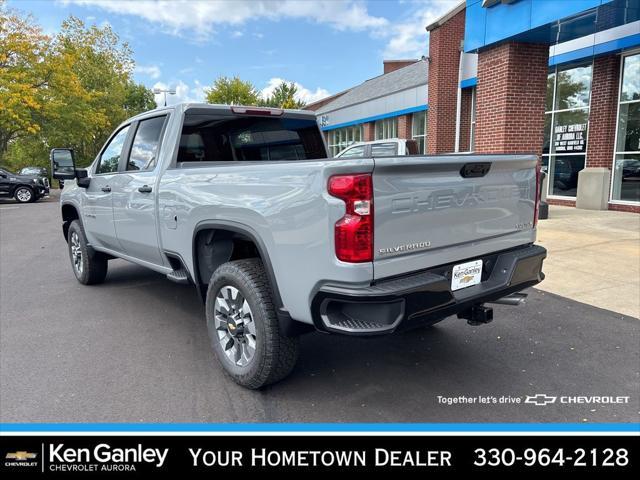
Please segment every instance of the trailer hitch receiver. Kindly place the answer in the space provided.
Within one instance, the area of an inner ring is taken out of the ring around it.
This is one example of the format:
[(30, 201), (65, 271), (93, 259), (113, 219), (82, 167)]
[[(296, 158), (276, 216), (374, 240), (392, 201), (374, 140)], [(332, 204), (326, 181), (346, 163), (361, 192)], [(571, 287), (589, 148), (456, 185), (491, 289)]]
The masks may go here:
[(493, 319), (493, 307), (487, 307), (481, 304), (473, 306), (465, 311), (458, 313), (458, 318), (462, 318), (466, 319), (468, 324), (474, 326), (490, 323)]

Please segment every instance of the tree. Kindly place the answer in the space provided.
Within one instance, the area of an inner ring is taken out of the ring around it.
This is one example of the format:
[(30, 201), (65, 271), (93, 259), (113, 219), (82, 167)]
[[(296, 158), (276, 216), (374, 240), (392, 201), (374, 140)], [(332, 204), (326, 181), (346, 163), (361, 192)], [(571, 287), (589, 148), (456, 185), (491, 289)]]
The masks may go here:
[[(51, 75), (50, 65), (46, 62), (49, 52), (49, 38), (44, 34), (39, 26), (33, 24), (31, 17), (20, 15), (14, 11), (2, 9), (0, 16), (0, 106), (0, 159), (1, 161), (10, 143), (21, 137), (39, 133), (46, 104), (46, 92)], [(0, 3), (0, 9), (4, 5)]]
[(141, 84), (136, 84), (131, 82), (126, 86), (124, 108), (128, 115), (132, 116), (142, 112), (154, 109), (156, 106), (155, 98), (153, 92), (148, 88)]
[(302, 109), (306, 104), (304, 101), (295, 99), (298, 89), (294, 82), (289, 83), (282, 81), (273, 91), (271, 95), (261, 102), (266, 106), (277, 108), (294, 109)]
[(250, 82), (244, 81), (237, 77), (230, 78), (223, 76), (215, 80), (212, 88), (205, 90), (206, 98), (206, 102), (214, 104), (241, 105), (258, 105), (260, 100), (259, 92), (255, 88)]
[(132, 81), (133, 61), (131, 50), (108, 25), (103, 27), (87, 26), (78, 18), (71, 16), (63, 22), (59, 33), (53, 38), (45, 36), (30, 17), (9, 12), (0, 18), (0, 121), (0, 161), (13, 169), (28, 165), (48, 166), (48, 151), (53, 147), (70, 147), (75, 150), (78, 166), (84, 166), (91, 162), (114, 128), (128, 117), (155, 107), (154, 96), (149, 89)]
[(51, 105), (50, 120), (45, 127), (47, 141), (52, 146), (67, 146), (74, 148), (79, 165), (86, 165), (93, 160), (104, 142), (116, 126), (132, 114), (126, 109), (127, 95), (134, 63), (131, 50), (108, 25), (102, 27), (94, 26), (86, 27), (78, 17), (71, 16), (62, 23), (60, 32), (56, 37), (53, 48), (53, 61), (57, 70), (68, 72), (63, 83), (53, 85), (50, 101)]

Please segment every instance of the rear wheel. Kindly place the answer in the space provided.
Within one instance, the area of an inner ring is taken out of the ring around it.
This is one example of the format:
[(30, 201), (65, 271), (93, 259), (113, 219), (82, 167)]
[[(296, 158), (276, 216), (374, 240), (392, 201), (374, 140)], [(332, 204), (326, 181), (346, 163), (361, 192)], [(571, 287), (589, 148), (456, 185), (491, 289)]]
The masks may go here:
[(21, 203), (29, 203), (35, 200), (35, 196), (34, 191), (30, 187), (24, 186), (19, 186), (14, 193), (15, 200)]
[(82, 225), (79, 220), (74, 220), (70, 225), (68, 231), (68, 245), (70, 258), (73, 270), (76, 277), (79, 282), (86, 285), (98, 284), (104, 282), (107, 274), (108, 264), (108, 259), (104, 254), (90, 250), (88, 244)]
[(212, 346), (218, 360), (226, 372), (239, 384), (248, 388), (256, 389), (283, 379), (292, 371), (297, 360), (299, 344), (297, 338), (285, 336), (281, 333), (273, 302), (269, 280), (259, 259), (248, 259), (229, 262), (222, 265), (213, 273), (208, 289), (206, 303), (207, 326)]

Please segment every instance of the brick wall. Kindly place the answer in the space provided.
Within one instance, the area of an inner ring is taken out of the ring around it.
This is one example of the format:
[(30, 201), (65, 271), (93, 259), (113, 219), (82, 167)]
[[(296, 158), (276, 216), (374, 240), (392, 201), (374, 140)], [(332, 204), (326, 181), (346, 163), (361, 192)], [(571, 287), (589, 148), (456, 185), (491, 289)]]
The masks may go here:
[(461, 90), (460, 134), (459, 143), (459, 152), (470, 151), (470, 139), (472, 99), (473, 88), (466, 88)]
[(538, 154), (542, 153), (545, 105), (548, 64), (548, 45), (529, 44), (510, 42), (493, 47), (478, 54), (478, 72), (475, 151), (479, 153), (509, 153), (528, 152)]
[(640, 214), (640, 206), (631, 205), (615, 204), (611, 204), (610, 202), (609, 206), (609, 210), (620, 211)]
[(547, 198), (547, 203), (551, 205), (566, 206), (575, 207), (576, 205), (576, 201), (570, 199), (566, 200), (557, 198)]
[(620, 64), (620, 57), (615, 55), (594, 58), (589, 124), (586, 167), (601, 167), (612, 168), (616, 125), (616, 119)]
[(363, 125), (363, 141), (371, 141), (375, 140), (375, 123), (373, 122), (368, 122), (364, 124)]
[(383, 75), (405, 67), (411, 65), (420, 60), (414, 59), (409, 59), (405, 60), (383, 60)]
[(430, 31), (429, 46), (428, 101), (429, 107), (427, 134), (427, 153), (432, 154), (453, 152), (455, 147), (455, 131), (460, 45), (464, 36), (465, 10), (463, 9), (442, 25)]
[(397, 133), (398, 138), (407, 139), (411, 139), (412, 135), (412, 115), (402, 115), (398, 117), (398, 135)]

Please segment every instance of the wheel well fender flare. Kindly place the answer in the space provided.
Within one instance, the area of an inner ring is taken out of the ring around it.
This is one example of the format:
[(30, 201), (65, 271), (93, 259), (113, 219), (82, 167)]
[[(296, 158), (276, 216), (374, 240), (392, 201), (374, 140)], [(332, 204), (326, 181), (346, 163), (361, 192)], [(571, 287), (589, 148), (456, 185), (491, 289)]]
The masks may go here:
[(273, 298), (277, 313), (282, 311), (284, 307), (273, 268), (266, 245), (258, 233), (251, 227), (247, 225), (235, 222), (222, 220), (206, 220), (198, 223), (194, 230), (192, 240), (192, 257), (194, 276), (199, 292), (204, 300), (204, 293), (201, 287), (198, 257), (197, 237), (200, 232), (206, 230), (224, 230), (243, 235), (253, 242), (257, 250), (266, 272), (270, 283), (274, 298)]
[(74, 204), (70, 202), (66, 202), (61, 205), (61, 212), (63, 223), (62, 227), (65, 240), (66, 242), (68, 235), (68, 230), (70, 225), (73, 220), (79, 220), (82, 224), (78, 207)]

